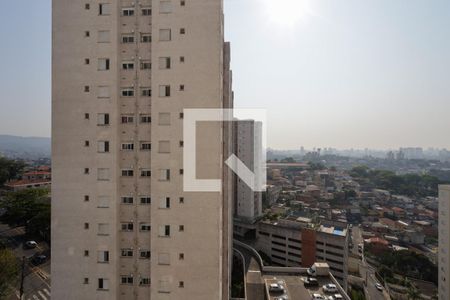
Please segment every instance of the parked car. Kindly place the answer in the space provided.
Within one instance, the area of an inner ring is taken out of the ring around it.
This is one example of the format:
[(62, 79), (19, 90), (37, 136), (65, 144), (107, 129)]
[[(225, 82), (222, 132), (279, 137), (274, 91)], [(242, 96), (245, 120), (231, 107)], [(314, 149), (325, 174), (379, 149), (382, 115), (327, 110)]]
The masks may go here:
[(272, 299), (277, 300), (288, 300), (288, 296), (286, 295), (284, 295), (282, 296), (275, 297)]
[(281, 284), (277, 283), (273, 283), (269, 285), (269, 291), (275, 293), (280, 293), (285, 291), (283, 286)]
[(330, 293), (334, 293), (338, 291), (338, 290), (335, 284), (327, 284), (323, 286), (323, 290), (326, 292)]
[(309, 277), (304, 280), (304, 286), (307, 287), (311, 287), (318, 286), (319, 284), (317, 279), (312, 277)]
[(37, 247), (37, 243), (36, 242), (31, 240), (32, 241), (26, 241), (24, 245), (25, 248), (29, 249), (33, 249)]
[(320, 295), (322, 294), (314, 293), (312, 296), (312, 300), (325, 300), (324, 296)]
[(330, 296), (329, 295), (328, 300), (342, 300), (344, 299), (342, 295), (340, 294), (335, 294)]
[(37, 265), (44, 263), (47, 259), (47, 256), (40, 254), (42, 255), (34, 255), (30, 260), (32, 264)]
[(380, 291), (384, 290), (383, 289), (383, 286), (379, 283), (375, 283), (375, 287)]

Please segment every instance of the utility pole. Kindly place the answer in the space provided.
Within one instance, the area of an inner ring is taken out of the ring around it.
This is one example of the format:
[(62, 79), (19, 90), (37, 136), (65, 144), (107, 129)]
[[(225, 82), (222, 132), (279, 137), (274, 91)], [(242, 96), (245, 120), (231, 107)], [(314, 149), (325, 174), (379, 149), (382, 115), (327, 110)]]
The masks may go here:
[(22, 300), (23, 296), (23, 288), (24, 280), (25, 274), (24, 276), (25, 268), (25, 256), (23, 256), (22, 259), (22, 267), (21, 276), (20, 293), (20, 300)]

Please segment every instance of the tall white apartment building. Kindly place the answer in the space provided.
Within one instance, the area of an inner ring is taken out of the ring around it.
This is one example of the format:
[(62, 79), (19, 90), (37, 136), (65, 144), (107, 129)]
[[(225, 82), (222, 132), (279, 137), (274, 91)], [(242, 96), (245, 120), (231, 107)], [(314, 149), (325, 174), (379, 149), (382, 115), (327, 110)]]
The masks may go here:
[(206, 299), (228, 299), (232, 233), (231, 172), (223, 166), (223, 161), (231, 152), (232, 127), (224, 122), (202, 122), (197, 125), (197, 179), (222, 179), (222, 192), (183, 192), (183, 108), (228, 108), (232, 107), (231, 74), (229, 67), (229, 44), (224, 44), (223, 27), (223, 0), (53, 0), (52, 173), (52, 299)]
[[(234, 122), (235, 151), (238, 157), (249, 169), (255, 173), (255, 176), (260, 176), (260, 172), (254, 169), (262, 158), (262, 122), (251, 120), (241, 120), (238, 122)], [(253, 191), (243, 180), (236, 176), (236, 192), (235, 217), (242, 221), (246, 221), (251, 223), (258, 217), (262, 216), (262, 193)]]
[(439, 188), (439, 258), (438, 262), (439, 274), (439, 299), (444, 300), (450, 300), (450, 231), (450, 185), (440, 185)]

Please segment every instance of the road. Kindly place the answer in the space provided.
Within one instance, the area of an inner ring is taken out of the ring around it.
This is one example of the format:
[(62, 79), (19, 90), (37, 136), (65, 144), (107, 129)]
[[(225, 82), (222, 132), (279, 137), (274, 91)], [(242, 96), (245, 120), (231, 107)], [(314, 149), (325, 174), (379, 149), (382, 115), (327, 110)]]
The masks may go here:
[[(25, 257), (24, 280), (24, 294), (23, 299), (28, 300), (46, 300), (50, 299), (51, 290), (50, 287), (50, 260), (48, 260), (44, 263), (38, 266), (31, 264), (28, 259), (37, 253), (43, 253), (49, 258), (49, 246), (44, 242), (38, 242), (38, 246), (34, 249), (25, 249), (22, 245), (26, 242), (25, 237), (25, 232), (23, 227), (18, 227), (12, 228), (4, 224), (0, 224), (0, 238), (5, 239), (7, 246), (13, 250), (20, 263), (22, 263), (22, 257)], [(19, 299), (20, 281), (16, 288), (15, 294), (9, 300), (15, 300)]]
[[(363, 250), (361, 256), (361, 262), (360, 266), (361, 270), (360, 272), (366, 284), (365, 287), (366, 296), (367, 300), (375, 300), (384, 299), (386, 300), (391, 299), (385, 289), (381, 291), (378, 290), (375, 285), (378, 282), (375, 275), (375, 269), (368, 265), (364, 257)], [(360, 227), (354, 226), (352, 229), (352, 233), (353, 247), (351, 250), (354, 255), (359, 256), (358, 244), (362, 244), (363, 242), (362, 231)]]

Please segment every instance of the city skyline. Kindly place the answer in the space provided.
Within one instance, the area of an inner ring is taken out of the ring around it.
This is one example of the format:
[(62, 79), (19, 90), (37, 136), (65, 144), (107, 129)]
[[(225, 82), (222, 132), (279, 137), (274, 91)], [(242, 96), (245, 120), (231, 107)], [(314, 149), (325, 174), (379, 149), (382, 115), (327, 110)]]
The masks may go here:
[[(450, 126), (450, 119), (444, 115), (449, 109), (450, 88), (446, 84), (446, 71), (450, 66), (450, 42), (442, 37), (448, 36), (450, 29), (449, 2), (433, 0), (433, 5), (419, 1), (371, 2), (362, 4), (352, 1), (337, 4), (327, 1), (303, 1), (281, 0), (285, 8), (299, 12), (286, 14), (269, 0), (232, 1), (225, 0), (226, 38), (233, 42), (232, 67), (234, 71), (235, 103), (238, 108), (264, 108), (268, 110), (268, 146), (277, 149), (298, 149), (302, 145), (308, 148), (319, 147), (347, 148), (394, 149), (401, 147), (450, 148), (450, 140), (441, 138)], [(12, 17), (22, 19), (16, 27), (2, 26), (2, 35), (28, 36), (13, 43), (6, 43), (0, 52), (6, 58), (0, 84), (4, 93), (3, 109), (0, 115), (0, 133), (24, 136), (50, 136), (50, 61), (51, 55), (50, 0), (37, 3), (16, 3), (2, 13), (2, 22), (9, 23)], [(13, 72), (18, 68), (26, 72)]]

